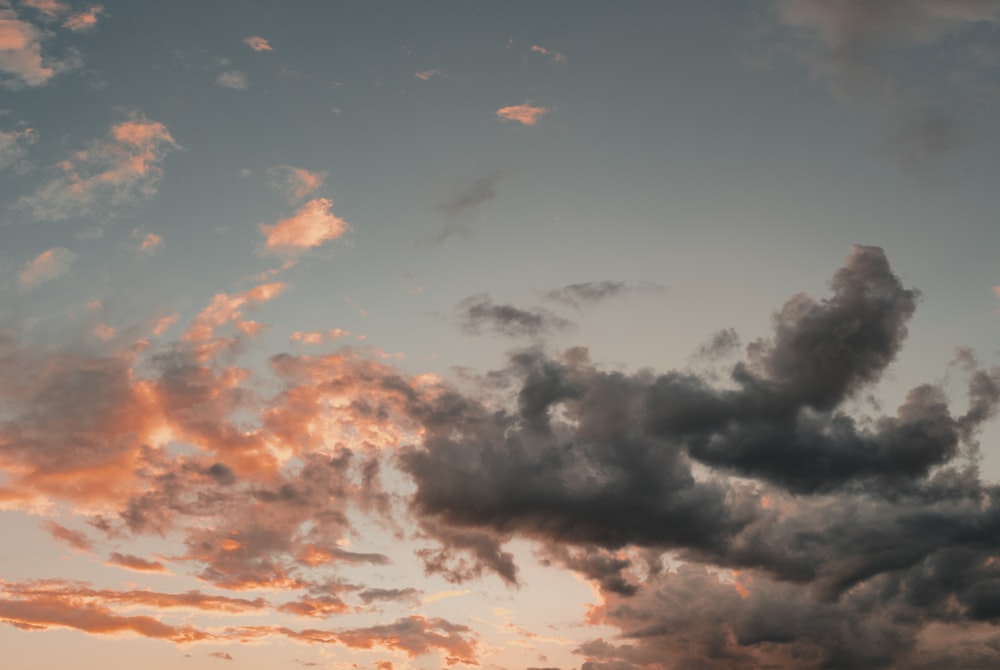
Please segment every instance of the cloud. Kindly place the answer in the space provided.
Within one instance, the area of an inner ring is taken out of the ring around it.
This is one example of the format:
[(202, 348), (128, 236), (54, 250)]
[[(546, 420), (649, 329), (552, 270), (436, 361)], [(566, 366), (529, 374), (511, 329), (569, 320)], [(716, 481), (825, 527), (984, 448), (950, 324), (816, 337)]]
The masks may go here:
[(470, 629), (466, 626), (454, 624), (440, 618), (427, 618), (420, 616), (411, 616), (393, 623), (345, 630), (336, 634), (336, 641), (351, 648), (362, 649), (370, 649), (376, 646), (382, 646), (403, 652), (411, 658), (439, 650), (445, 657), (445, 663), (449, 666), (460, 662), (474, 665), (478, 665), (476, 658), (476, 642), (469, 637)]
[(94, 28), (98, 22), (98, 18), (103, 12), (103, 7), (100, 5), (93, 5), (87, 9), (73, 14), (67, 17), (63, 23), (64, 27), (74, 32), (78, 32), (90, 30)]
[(664, 290), (664, 286), (651, 282), (646, 282), (633, 284), (621, 281), (605, 281), (596, 282), (587, 282), (568, 285), (564, 287), (548, 291), (544, 296), (546, 300), (560, 302), (578, 309), (583, 304), (594, 304), (621, 295), (631, 293), (657, 293)]
[(36, 143), (38, 135), (32, 128), (24, 127), (16, 130), (6, 131), (0, 129), (0, 170), (13, 166), (16, 168), (23, 160), (27, 153), (26, 146)]
[(265, 237), (264, 252), (288, 258), (295, 257), (306, 251), (320, 246), (343, 235), (350, 229), (346, 221), (332, 213), (333, 200), (324, 198), (317, 198), (307, 202), (290, 217), (272, 225), (260, 225), (260, 229)]
[(248, 88), (248, 82), (246, 74), (238, 70), (228, 70), (219, 74), (216, 79), (216, 83), (223, 87), (239, 90), (244, 90)]
[(135, 251), (142, 255), (152, 255), (159, 251), (163, 245), (163, 238), (155, 233), (143, 231), (139, 229), (134, 229), (130, 236), (131, 239), (136, 242)]
[(45, 523), (45, 527), (52, 537), (66, 543), (75, 550), (85, 552), (91, 552), (93, 548), (90, 539), (82, 532), (69, 529), (57, 523), (49, 521)]
[(552, 62), (559, 64), (563, 64), (567, 62), (567, 57), (558, 52), (536, 45), (532, 45), (530, 49), (531, 52), (537, 53), (550, 58)]
[(443, 213), (446, 217), (445, 224), (441, 231), (430, 237), (417, 242), (416, 246), (423, 244), (441, 244), (449, 238), (455, 236), (469, 236), (470, 232), (466, 224), (467, 219), (485, 204), (497, 197), (496, 186), (502, 176), (500, 172), (496, 171), (471, 182), (454, 192), (451, 196), (436, 207), (436, 211)]
[(217, 659), (228, 661), (232, 661), (233, 657), (229, 654), (224, 652), (211, 652), (207, 655), (210, 657), (219, 658)]
[(22, 0), (22, 4), (27, 7), (37, 10), (47, 17), (52, 18), (65, 13), (69, 12), (69, 7), (58, 0)]
[(420, 71), (416, 72), (414, 76), (424, 81), (426, 81), (434, 77), (442, 76), (442, 71), (438, 69), (429, 69), (431, 70)]
[(272, 51), (272, 48), (267, 39), (255, 35), (246, 37), (243, 41), (252, 49), (257, 52), (268, 51)]
[(74, 153), (55, 166), (58, 176), (39, 187), (33, 194), (21, 197), (15, 205), (38, 220), (57, 221), (78, 217), (85, 217), (126, 206), (154, 196), (163, 177), (161, 164), (166, 156), (179, 147), (165, 126), (134, 113), (128, 120), (113, 125), (105, 139), (92, 142), (85, 148)]
[(21, 289), (29, 289), (34, 288), (44, 283), (68, 274), (73, 263), (77, 256), (73, 251), (60, 247), (53, 247), (41, 253), (26, 265), (18, 275), (18, 284)]
[(572, 328), (572, 323), (546, 310), (538, 309), (527, 310), (504, 304), (495, 304), (487, 294), (480, 294), (466, 298), (458, 303), (457, 308), (460, 313), (460, 326), (464, 332), (474, 335), (481, 334), (484, 327), (504, 336), (514, 337), (525, 336), (534, 337), (553, 332), (566, 330)]
[(7, 77), (0, 79), (0, 85), (10, 89), (16, 89), (24, 87), (38, 87), (47, 83), (61, 72), (71, 67), (70, 62), (63, 62), (44, 57), (42, 53), (42, 33), (33, 25), (19, 19), (12, 9), (0, 6), (0, 73)]
[(160, 561), (152, 561), (129, 554), (124, 554), (117, 552), (112, 552), (108, 560), (107, 565), (123, 568), (137, 572), (146, 573), (153, 573), (170, 574), (170, 572)]
[(503, 107), (497, 110), (496, 115), (500, 119), (505, 120), (516, 121), (526, 126), (535, 126), (542, 116), (553, 110), (549, 108), (532, 106), (526, 103), (520, 105)]
[(267, 170), (271, 180), (270, 185), (284, 195), (291, 205), (301, 202), (307, 196), (313, 193), (322, 187), (328, 174), (324, 171), (312, 171), (287, 165), (280, 165)]

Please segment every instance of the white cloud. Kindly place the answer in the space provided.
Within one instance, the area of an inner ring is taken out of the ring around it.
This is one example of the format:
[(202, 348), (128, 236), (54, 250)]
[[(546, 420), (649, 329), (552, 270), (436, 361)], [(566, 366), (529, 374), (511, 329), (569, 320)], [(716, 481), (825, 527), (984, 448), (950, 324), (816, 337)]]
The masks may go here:
[(239, 90), (243, 90), (247, 89), (248, 85), (246, 74), (237, 70), (231, 70), (220, 73), (216, 80), (217, 84), (224, 87)]

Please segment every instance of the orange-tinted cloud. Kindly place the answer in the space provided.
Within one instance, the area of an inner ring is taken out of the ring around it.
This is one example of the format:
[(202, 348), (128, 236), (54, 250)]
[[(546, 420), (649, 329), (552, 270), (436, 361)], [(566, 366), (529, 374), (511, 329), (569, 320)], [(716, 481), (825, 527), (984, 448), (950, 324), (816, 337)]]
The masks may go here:
[(254, 35), (246, 37), (243, 41), (252, 49), (257, 52), (266, 51), (272, 51), (273, 49), (266, 38)]
[(67, 274), (77, 255), (71, 251), (61, 247), (53, 247), (41, 253), (26, 265), (18, 275), (18, 284), (21, 289), (29, 289)]
[(8, 88), (36, 87), (44, 85), (64, 69), (69, 68), (68, 64), (57, 62), (42, 56), (41, 44), (43, 36), (40, 30), (30, 23), (18, 19), (9, 5), (0, 6), (0, 74), (7, 75), (0, 80), (0, 84)]
[(550, 108), (532, 106), (528, 104), (503, 107), (496, 111), (496, 116), (501, 119), (515, 121), (527, 126), (532, 126), (536, 125), (540, 118), (549, 112)]
[(110, 555), (107, 565), (123, 568), (137, 572), (170, 574), (170, 571), (161, 563), (157, 561), (152, 561), (129, 554), (123, 554), (118, 552), (114, 552)]
[(352, 648), (365, 649), (381, 646), (406, 653), (410, 658), (436, 651), (441, 652), (445, 657), (446, 664), (450, 665), (460, 662), (476, 665), (476, 643), (470, 636), (470, 629), (466, 626), (453, 624), (443, 619), (418, 616), (411, 616), (389, 624), (340, 631), (335, 637), (338, 642)]
[(76, 152), (57, 165), (59, 176), (42, 185), (33, 194), (21, 197), (17, 202), (17, 206), (39, 220), (58, 221), (72, 217), (92, 215), (109, 208), (113, 209), (152, 197), (157, 193), (163, 174), (161, 164), (166, 155), (180, 147), (163, 124), (134, 114), (126, 121), (113, 125), (105, 139), (92, 142), (88, 148)]
[(22, 0), (22, 4), (38, 11), (50, 18), (54, 17), (69, 11), (69, 7), (58, 0)]
[(63, 27), (75, 32), (90, 30), (97, 24), (99, 15), (103, 12), (103, 7), (99, 5), (94, 5), (89, 8), (71, 15), (63, 22)]
[(88, 552), (92, 551), (92, 544), (89, 538), (82, 532), (69, 529), (55, 522), (50, 521), (44, 524), (45, 529), (49, 532), (52, 537), (66, 543), (77, 551)]
[(562, 64), (566, 62), (567, 60), (566, 56), (558, 52), (534, 44), (530, 49), (531, 52), (539, 53), (550, 58), (554, 63)]
[(324, 171), (312, 171), (288, 165), (279, 165), (267, 171), (272, 180), (270, 185), (285, 195), (291, 205), (302, 201), (305, 197), (322, 187), (328, 173)]
[(419, 71), (415, 73), (415, 77), (425, 81), (437, 76), (441, 76), (443, 74), (441, 70), (437, 69), (429, 69), (431, 70)]
[(272, 225), (261, 225), (260, 230), (265, 236), (265, 251), (275, 255), (288, 257), (297, 255), (341, 236), (350, 229), (345, 220), (332, 214), (333, 201), (325, 198), (317, 198), (307, 202), (290, 217)]

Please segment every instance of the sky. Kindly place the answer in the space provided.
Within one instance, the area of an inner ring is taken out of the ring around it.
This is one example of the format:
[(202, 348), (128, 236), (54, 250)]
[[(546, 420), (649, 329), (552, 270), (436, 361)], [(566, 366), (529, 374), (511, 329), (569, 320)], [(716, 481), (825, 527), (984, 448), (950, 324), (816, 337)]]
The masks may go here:
[(4, 668), (290, 669), (676, 670), (983, 669), (1000, 667), (1000, 264), (1000, 0), (631, 0), (171, 2), (0, 0), (0, 654)]

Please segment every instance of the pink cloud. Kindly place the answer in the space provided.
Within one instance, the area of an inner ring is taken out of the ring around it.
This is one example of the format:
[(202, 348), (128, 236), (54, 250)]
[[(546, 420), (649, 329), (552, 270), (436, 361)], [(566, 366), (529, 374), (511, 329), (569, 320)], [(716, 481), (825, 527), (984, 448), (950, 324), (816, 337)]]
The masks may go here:
[(27, 7), (34, 9), (42, 13), (51, 18), (69, 11), (69, 7), (58, 0), (22, 0), (22, 4)]
[(56, 62), (43, 57), (41, 49), (42, 33), (33, 25), (17, 18), (13, 11), (0, 6), (0, 72), (9, 76), (0, 82), (7, 88), (36, 87), (44, 85), (62, 70), (67, 68), (69, 64)]
[(129, 554), (122, 554), (114, 551), (110, 556), (107, 565), (126, 569), (137, 572), (146, 573), (153, 573), (170, 574), (170, 571), (161, 563), (157, 561), (152, 561)]
[(420, 79), (426, 81), (436, 76), (441, 76), (442, 74), (441, 70), (437, 69), (432, 69), (415, 73), (415, 77)]
[(99, 15), (103, 13), (103, 7), (99, 5), (94, 5), (86, 10), (81, 11), (70, 16), (63, 22), (63, 27), (75, 32), (79, 32), (92, 29), (97, 24)]
[(503, 107), (496, 112), (496, 117), (506, 120), (516, 121), (528, 126), (535, 126), (539, 119), (552, 110), (549, 108), (532, 106), (527, 104)]
[(41, 253), (24, 267), (18, 277), (19, 288), (26, 289), (33, 288), (41, 284), (65, 275), (69, 272), (72, 264), (76, 257), (75, 253), (67, 249), (59, 247), (53, 247)]
[(350, 229), (345, 220), (332, 214), (333, 200), (324, 198), (317, 198), (307, 202), (290, 217), (272, 225), (261, 225), (260, 230), (265, 236), (265, 252), (281, 256), (295, 256), (305, 251), (322, 245), (341, 236)]
[(154, 233), (150, 232), (144, 234), (141, 230), (137, 229), (131, 234), (132, 239), (139, 240), (137, 250), (140, 254), (151, 255), (157, 252), (163, 245), (163, 241), (162, 237)]
[(288, 165), (280, 165), (267, 170), (271, 180), (271, 186), (285, 195), (289, 202), (293, 204), (299, 202), (307, 196), (322, 187), (328, 174), (324, 171), (312, 171)]
[(248, 45), (252, 49), (258, 52), (267, 51), (271, 51), (273, 50), (267, 39), (254, 35), (253, 36), (249, 36), (244, 39), (244, 43)]
[(96, 141), (57, 164), (58, 176), (38, 188), (33, 194), (21, 197), (17, 202), (18, 207), (27, 211), (37, 220), (58, 221), (72, 217), (94, 215), (106, 209), (124, 206), (156, 195), (163, 175), (161, 164), (166, 155), (180, 147), (162, 123), (151, 121), (140, 115), (132, 115), (128, 120), (111, 126), (107, 138)]

